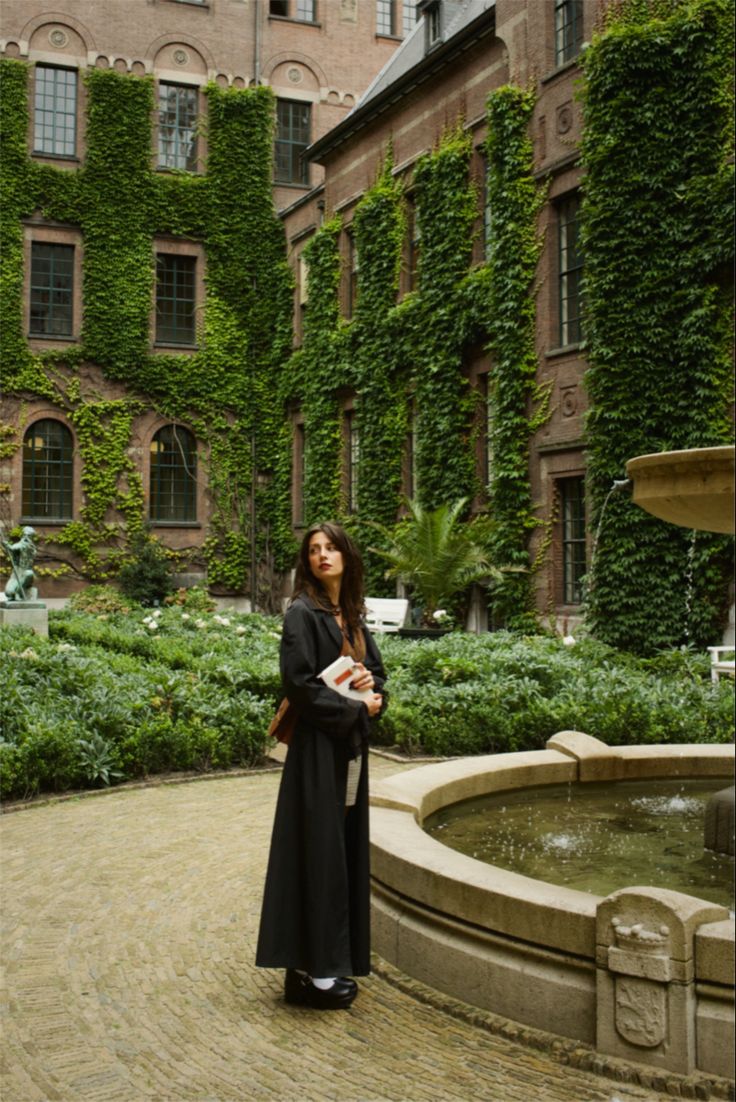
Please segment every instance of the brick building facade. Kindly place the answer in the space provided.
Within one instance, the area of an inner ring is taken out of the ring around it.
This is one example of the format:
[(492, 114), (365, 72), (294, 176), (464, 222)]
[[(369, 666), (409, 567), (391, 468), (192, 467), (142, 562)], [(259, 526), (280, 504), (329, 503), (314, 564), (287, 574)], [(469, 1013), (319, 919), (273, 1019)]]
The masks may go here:
[[(535, 87), (537, 99), (531, 124), (535, 176), (548, 190), (539, 225), (544, 239), (536, 288), (536, 345), (539, 384), (550, 387), (550, 415), (531, 440), (530, 471), (533, 498), (539, 519), (552, 525), (545, 568), (537, 574), (537, 609), (574, 623), (581, 601), (581, 580), (591, 551), (586, 515), (583, 419), (586, 408), (579, 291), (581, 260), (578, 241), (580, 106), (575, 93), (579, 56), (601, 10), (597, 0), (541, 3), (535, 0), (479, 0), (469, 3), (419, 3), (421, 21), (347, 119), (312, 145), (307, 155), (325, 171), (324, 183), (283, 212), (297, 288), (295, 298), (296, 340), (300, 343), (306, 294), (302, 252), (324, 219), (337, 212), (343, 221), (341, 248), (343, 263), (340, 297), (342, 316), (350, 318), (357, 284), (350, 222), (361, 198), (373, 182), (390, 143), (393, 153), (394, 177), (400, 179), (411, 207), (414, 168), (421, 157), (436, 146), (444, 132), (459, 120), (474, 146), (470, 169), (479, 196), (472, 265), (483, 265), (486, 247), (485, 172), (486, 103), (490, 92), (506, 83)], [(468, 385), (486, 396), (493, 365), (481, 343), (461, 353)], [(411, 216), (400, 281), (399, 300), (415, 287)], [(486, 433), (480, 433), (476, 466), (479, 481), (487, 487), (491, 460)], [(295, 472), (299, 467), (300, 416), (295, 415), (297, 439)], [(544, 535), (542, 527), (530, 546), (532, 558)], [(404, 492), (413, 490), (410, 470), (405, 471)], [(483, 510), (488, 497), (481, 493), (474, 506)], [(349, 415), (353, 396), (343, 398)]]

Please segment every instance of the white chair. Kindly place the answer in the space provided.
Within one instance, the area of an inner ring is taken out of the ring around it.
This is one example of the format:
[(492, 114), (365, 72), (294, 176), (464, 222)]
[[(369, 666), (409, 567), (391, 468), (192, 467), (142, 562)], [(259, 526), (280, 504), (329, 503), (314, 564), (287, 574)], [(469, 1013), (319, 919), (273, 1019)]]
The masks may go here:
[(365, 599), (366, 609), (366, 625), (372, 632), (387, 633), (396, 633), (405, 623), (408, 613), (409, 603), (407, 599), (372, 598), (368, 597)]
[(718, 682), (721, 674), (729, 674), (732, 676), (736, 675), (736, 660), (733, 658), (727, 660), (722, 658), (721, 655), (729, 652), (733, 654), (736, 649), (735, 645), (724, 646), (707, 647), (711, 657), (711, 678), (714, 683)]

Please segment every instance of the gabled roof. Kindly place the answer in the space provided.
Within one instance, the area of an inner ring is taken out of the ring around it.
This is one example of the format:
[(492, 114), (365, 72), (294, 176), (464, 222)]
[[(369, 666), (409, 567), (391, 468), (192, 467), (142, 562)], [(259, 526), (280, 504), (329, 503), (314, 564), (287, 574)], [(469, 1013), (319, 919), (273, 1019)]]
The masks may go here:
[(439, 0), (442, 11), (440, 41), (427, 50), (425, 16), (419, 18), (415, 26), (373, 81), (352, 110), (340, 123), (307, 148), (304, 155), (310, 160), (317, 161), (360, 129), (370, 120), (443, 68), (462, 51), (495, 29), (495, 0)]

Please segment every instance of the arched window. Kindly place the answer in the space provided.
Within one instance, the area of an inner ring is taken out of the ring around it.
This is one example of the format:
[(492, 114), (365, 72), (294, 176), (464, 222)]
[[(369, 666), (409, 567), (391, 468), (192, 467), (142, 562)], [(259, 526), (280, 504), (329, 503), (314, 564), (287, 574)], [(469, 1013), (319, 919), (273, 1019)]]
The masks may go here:
[(151, 443), (150, 486), (150, 519), (160, 522), (196, 522), (196, 469), (197, 459), (195, 438), (190, 431), (179, 425), (169, 424), (157, 431)]
[(73, 484), (73, 441), (71, 432), (63, 423), (52, 419), (44, 419), (36, 422), (25, 432), (23, 446), (22, 506), (23, 517), (29, 519), (67, 520), (72, 518)]

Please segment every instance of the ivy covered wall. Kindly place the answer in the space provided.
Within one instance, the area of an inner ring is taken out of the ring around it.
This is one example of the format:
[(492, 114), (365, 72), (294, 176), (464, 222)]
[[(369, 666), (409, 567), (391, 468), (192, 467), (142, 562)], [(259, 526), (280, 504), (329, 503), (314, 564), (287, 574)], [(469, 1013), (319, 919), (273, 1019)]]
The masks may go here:
[(668, 3), (631, 3), (616, 9), (585, 55), (583, 218), (588, 371), (585, 380), (591, 404), (587, 425), (589, 491), (593, 505), (592, 529), (600, 528), (600, 539), (588, 586), (588, 617), (595, 634), (610, 643), (644, 652), (689, 641), (704, 645), (720, 641), (734, 541), (726, 537), (688, 531), (657, 520), (632, 504), (628, 494), (608, 495), (614, 479), (623, 479), (626, 460), (641, 454), (730, 443), (733, 438), (729, 406), (732, 396), (732, 193), (733, 171), (731, 78), (733, 5), (727, 0)]
[[(87, 70), (87, 153), (78, 172), (35, 163), (27, 155), (29, 67), (16, 60), (1, 61), (3, 239), (2, 277), (3, 371), (5, 392), (29, 400), (42, 397), (54, 403), (72, 422), (76, 433), (84, 498), (80, 517), (53, 536), (53, 544), (69, 547), (82, 574), (95, 581), (114, 574), (128, 554), (129, 539), (144, 523), (144, 497), (140, 474), (128, 455), (134, 418), (147, 409), (190, 427), (196, 433), (205, 467), (211, 516), (202, 549), (210, 583), (240, 592), (247, 586), (252, 549), (275, 569), (287, 568), (293, 548), (288, 500), (275, 476), (285, 429), (277, 397), (282, 369), (291, 352), (291, 277), (286, 263), (283, 233), (272, 204), (273, 96), (269, 89), (239, 90), (206, 86), (209, 158), (207, 175), (158, 173), (152, 167), (153, 81), (106, 70)], [(23, 223), (38, 210), (48, 220), (80, 227), (84, 260), (83, 325), (79, 345), (33, 355), (23, 332)], [(207, 261), (206, 298), (197, 334), (198, 350), (190, 354), (151, 354), (150, 324), (154, 285), (154, 237), (165, 234), (203, 243)], [(84, 364), (95, 364), (110, 382), (124, 384), (126, 397), (108, 401), (85, 382)], [(124, 525), (110, 524), (110, 510), (123, 516)]]

